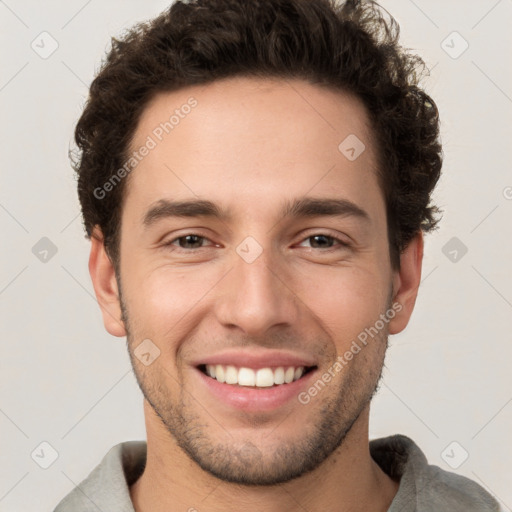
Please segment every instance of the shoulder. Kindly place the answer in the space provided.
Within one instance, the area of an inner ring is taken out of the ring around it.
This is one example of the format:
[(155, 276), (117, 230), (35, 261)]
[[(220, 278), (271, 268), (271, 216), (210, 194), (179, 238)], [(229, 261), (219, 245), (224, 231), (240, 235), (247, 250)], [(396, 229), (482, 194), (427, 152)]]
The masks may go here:
[(398, 509), (413, 503), (418, 511), (427, 511), (449, 510), (455, 512), (499, 512), (500, 508), (496, 500), (481, 486), (476, 482), (466, 477), (444, 470), (437, 466), (429, 464), (423, 452), (410, 438), (402, 435), (396, 435), (370, 441), (370, 450), (372, 457), (387, 474), (392, 478), (400, 481), (399, 490), (392, 505), (401, 505)]
[(109, 512), (122, 512), (133, 510), (129, 493), (129, 485), (142, 473), (146, 459), (146, 441), (127, 441), (113, 446), (89, 475), (69, 492), (58, 504), (53, 512), (95, 512), (99, 510), (109, 510)]

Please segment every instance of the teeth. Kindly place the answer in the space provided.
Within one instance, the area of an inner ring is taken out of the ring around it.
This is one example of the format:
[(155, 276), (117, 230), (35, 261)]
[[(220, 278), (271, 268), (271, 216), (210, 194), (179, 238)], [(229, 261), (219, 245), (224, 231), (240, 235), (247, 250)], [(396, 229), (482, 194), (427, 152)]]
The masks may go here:
[(289, 368), (288, 367), (285, 373), (285, 383), (291, 383), (293, 380), (295, 372), (295, 369), (292, 367)]
[(290, 383), (301, 378), (305, 371), (305, 367), (293, 367), (263, 368), (256, 370), (244, 367), (237, 368), (231, 365), (226, 366), (220, 365), (206, 365), (206, 373), (211, 377), (222, 383), (234, 385), (257, 387), (269, 387), (286, 383)]
[(269, 368), (265, 368), (261, 369), (258, 369), (256, 373), (256, 387), (269, 387), (274, 385), (274, 375), (273, 371)]
[(237, 369), (233, 366), (228, 366), (226, 367), (225, 378), (225, 382), (228, 384), (237, 384), (238, 380), (238, 373)]
[(238, 374), (238, 384), (244, 386), (255, 386), (256, 375), (255, 374), (254, 370), (247, 368), (240, 368)]
[(283, 384), (285, 380), (285, 373), (284, 368), (280, 367), (275, 370), (274, 371), (274, 383), (277, 385)]
[(219, 382), (224, 383), (225, 381), (225, 374), (223, 366), (219, 365), (218, 364), (215, 368), (215, 377)]
[(303, 367), (299, 367), (295, 369), (293, 380), (297, 380), (302, 376), (304, 372), (304, 368)]

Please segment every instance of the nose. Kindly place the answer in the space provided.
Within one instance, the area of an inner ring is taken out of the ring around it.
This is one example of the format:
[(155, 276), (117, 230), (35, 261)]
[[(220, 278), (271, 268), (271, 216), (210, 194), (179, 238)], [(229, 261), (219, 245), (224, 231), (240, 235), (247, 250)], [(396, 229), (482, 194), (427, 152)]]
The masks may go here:
[(265, 335), (269, 330), (278, 326), (288, 328), (295, 325), (299, 317), (299, 310), (302, 303), (294, 291), (291, 277), (285, 268), (285, 262), (278, 261), (278, 257), (270, 254), (270, 250), (266, 249), (251, 263), (234, 252), (232, 269), (221, 282), (217, 290), (217, 296), (215, 300), (216, 315), (219, 322), (226, 327), (240, 329), (247, 336), (257, 337)]

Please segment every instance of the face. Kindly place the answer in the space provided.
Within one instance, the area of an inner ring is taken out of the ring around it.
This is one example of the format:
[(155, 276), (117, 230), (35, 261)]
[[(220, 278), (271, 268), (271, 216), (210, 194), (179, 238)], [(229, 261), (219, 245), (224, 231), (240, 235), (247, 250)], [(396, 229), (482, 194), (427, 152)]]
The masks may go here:
[[(390, 263), (384, 198), (376, 177), (376, 160), (368, 118), (363, 105), (354, 97), (300, 81), (282, 81), (236, 78), (159, 95), (145, 108), (131, 146), (132, 152), (153, 140), (155, 144), (130, 175), (122, 213), (119, 290), (130, 355), (139, 386), (152, 409), (152, 419), (201, 467), (222, 480), (257, 485), (285, 482), (317, 467), (335, 451), (368, 405), (381, 375), (388, 335), (392, 327), (395, 276)], [(161, 127), (178, 108), (180, 114), (170, 130)], [(202, 208), (170, 204), (203, 201)], [(140, 351), (151, 354), (139, 361)]]

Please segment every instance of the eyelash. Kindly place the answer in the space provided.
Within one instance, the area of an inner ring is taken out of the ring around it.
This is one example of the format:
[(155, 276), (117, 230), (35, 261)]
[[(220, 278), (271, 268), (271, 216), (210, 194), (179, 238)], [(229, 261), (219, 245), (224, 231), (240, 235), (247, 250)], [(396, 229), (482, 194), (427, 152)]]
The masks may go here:
[[(327, 233), (318, 232), (320, 233), (315, 233), (308, 236), (303, 239), (302, 242), (309, 239), (314, 237), (321, 236), (331, 239), (338, 243), (340, 247), (330, 247), (326, 249), (317, 249), (323, 252), (328, 252), (333, 251), (339, 249), (347, 248), (351, 246), (350, 244), (334, 236)], [(200, 239), (205, 240), (209, 240), (208, 238), (197, 233), (191, 233), (187, 233), (171, 240), (163, 244), (164, 247), (168, 247), (173, 246), (174, 243), (182, 239), (184, 239), (190, 236), (194, 236)], [(174, 250), (191, 253), (198, 251), (205, 248), (205, 247), (196, 248), (192, 249), (187, 249), (176, 246)]]

